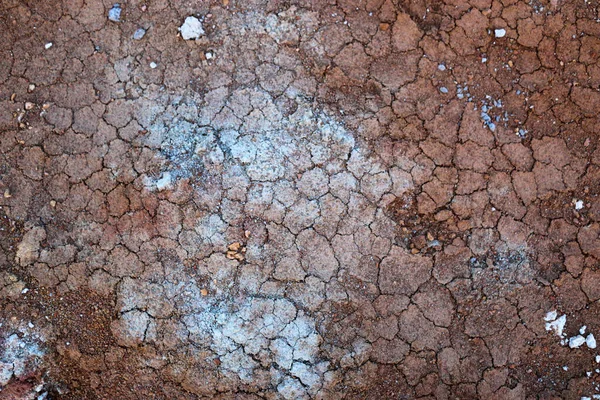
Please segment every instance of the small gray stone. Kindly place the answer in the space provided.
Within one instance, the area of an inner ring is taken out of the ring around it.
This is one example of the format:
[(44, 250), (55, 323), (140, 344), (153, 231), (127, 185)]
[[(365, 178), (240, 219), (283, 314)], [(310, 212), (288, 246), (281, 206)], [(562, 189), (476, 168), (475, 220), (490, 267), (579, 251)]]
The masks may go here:
[(142, 28), (138, 28), (134, 33), (133, 35), (133, 39), (136, 40), (140, 40), (145, 36), (146, 32), (146, 30)]
[(122, 9), (121, 8), (119, 3), (115, 3), (108, 13), (108, 19), (114, 22), (120, 22), (121, 14)]

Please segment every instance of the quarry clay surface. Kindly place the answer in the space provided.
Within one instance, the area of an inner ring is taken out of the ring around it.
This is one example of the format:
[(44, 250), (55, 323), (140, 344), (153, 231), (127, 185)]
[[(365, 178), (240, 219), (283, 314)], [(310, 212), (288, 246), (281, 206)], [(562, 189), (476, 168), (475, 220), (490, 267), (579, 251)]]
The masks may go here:
[(600, 14), (597, 0), (420, 0), (204, 1), (0, 0), (0, 400), (17, 399), (334, 399), (600, 399), (600, 264)]

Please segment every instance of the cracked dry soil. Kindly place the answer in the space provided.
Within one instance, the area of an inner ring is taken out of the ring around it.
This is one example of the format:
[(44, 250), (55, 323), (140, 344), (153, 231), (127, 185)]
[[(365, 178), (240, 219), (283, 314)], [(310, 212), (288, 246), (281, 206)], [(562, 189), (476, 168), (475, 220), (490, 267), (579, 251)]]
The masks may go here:
[(302, 1), (46, 0), (0, 0), (0, 399), (600, 399), (600, 359), (589, 334), (600, 336), (600, 116), (600, 14), (597, 0), (324, 0)]

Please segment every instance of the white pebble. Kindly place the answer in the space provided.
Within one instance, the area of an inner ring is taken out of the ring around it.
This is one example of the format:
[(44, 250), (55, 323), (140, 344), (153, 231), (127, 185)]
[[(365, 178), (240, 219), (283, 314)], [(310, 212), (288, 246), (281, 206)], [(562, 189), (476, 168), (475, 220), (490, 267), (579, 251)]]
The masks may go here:
[(583, 336), (579, 335), (577, 336), (571, 337), (569, 340), (569, 347), (573, 349), (574, 348), (578, 348), (585, 343), (586, 343), (586, 339)]
[(554, 321), (551, 322), (547, 322), (545, 326), (547, 331), (553, 331), (560, 337), (564, 336), (563, 335), (563, 331), (566, 323), (566, 314), (560, 317)]
[(151, 67), (149, 68), (155, 69), (157, 66), (158, 65), (154, 62), (150, 62), (149, 66)]
[(109, 11), (108, 15), (108, 19), (111, 21), (116, 22), (120, 22), (121, 14), (122, 8), (121, 10), (120, 4), (117, 3), (113, 5), (113, 6)]
[(133, 39), (136, 40), (140, 40), (145, 36), (146, 32), (146, 30), (142, 28), (138, 28), (134, 33), (133, 35)]
[(586, 338), (586, 345), (591, 349), (595, 349), (597, 346), (596, 340), (593, 334), (591, 332)]
[(188, 40), (197, 39), (205, 34), (202, 24), (199, 19), (193, 16), (188, 16), (185, 20), (182, 26), (178, 28), (184, 40)]
[(44, 47), (46, 48), (44, 49), (50, 49), (53, 45), (53, 43), (51, 42), (47, 43), (46, 43)]
[(575, 209), (578, 210), (579, 210), (583, 209), (584, 205), (584, 202), (581, 200), (577, 200), (579, 201), (576, 201), (575, 205)]
[(579, 331), (579, 332), (581, 335), (585, 334), (587, 327), (586, 325), (585, 325), (581, 327)]
[(501, 38), (505, 36), (506, 34), (506, 30), (501, 28), (499, 29), (495, 29), (494, 33), (496, 38)]

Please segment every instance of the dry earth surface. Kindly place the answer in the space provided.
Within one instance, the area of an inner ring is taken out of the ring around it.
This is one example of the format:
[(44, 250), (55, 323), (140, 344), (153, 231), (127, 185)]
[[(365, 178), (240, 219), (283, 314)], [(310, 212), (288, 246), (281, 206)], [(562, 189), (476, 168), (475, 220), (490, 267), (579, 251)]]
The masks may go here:
[(600, 399), (600, 361), (593, 334), (600, 335), (600, 61), (600, 14), (597, 0), (345, 0), (279, 1), (77, 0), (0, 0), (0, 399)]

